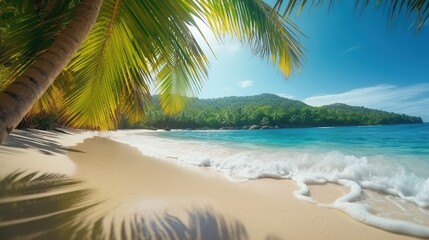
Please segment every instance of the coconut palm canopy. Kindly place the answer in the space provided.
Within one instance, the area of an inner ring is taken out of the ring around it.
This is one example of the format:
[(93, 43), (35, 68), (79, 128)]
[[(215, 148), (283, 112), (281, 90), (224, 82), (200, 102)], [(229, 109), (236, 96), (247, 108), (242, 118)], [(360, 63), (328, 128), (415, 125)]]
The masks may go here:
[[(261, 1), (120, 1), (116, 1), (104, 1), (94, 27), (71, 62), (32, 111), (59, 109), (63, 120), (74, 127), (84, 127), (102, 129), (110, 129), (116, 127), (118, 114), (125, 114), (129, 119), (137, 120), (144, 115), (144, 106), (150, 95), (149, 89), (154, 86), (161, 99), (164, 110), (169, 113), (177, 112), (183, 105), (180, 95), (194, 95), (201, 87), (208, 68), (207, 59), (190, 31), (190, 26), (198, 27), (196, 19), (202, 20), (220, 37), (226, 34), (232, 34), (250, 45), (256, 54), (273, 61), (286, 76), (294, 69), (298, 69), (303, 54), (296, 35), (295, 26), (285, 18), (274, 12), (268, 5)], [(4, 9), (9, 9), (4, 18), (2, 25), (7, 26), (2, 38), (3, 56), (2, 62), (10, 65), (7, 77), (1, 81), (3, 85), (7, 85), (33, 62), (39, 53), (48, 47), (66, 25), (71, 21), (80, 1), (42, 1), (38, 4), (26, 1), (3, 1)]]
[[(154, 0), (138, 1), (104, 0), (102, 4), (96, 21), (91, 31), (71, 61), (33, 108), (32, 113), (54, 110), (60, 112), (62, 121), (70, 126), (97, 129), (111, 129), (116, 128), (121, 116), (133, 121), (139, 121), (144, 115), (145, 105), (150, 98), (150, 94), (158, 94), (164, 111), (168, 113), (175, 113), (183, 107), (184, 103), (182, 96), (196, 95), (202, 87), (209, 65), (206, 57), (190, 30), (190, 26), (199, 28), (197, 21), (201, 20), (205, 24), (210, 27), (218, 38), (231, 34), (250, 46), (254, 53), (278, 66), (280, 71), (286, 76), (299, 69), (303, 56), (303, 48), (299, 43), (300, 32), (288, 18), (291, 13), (299, 12), (307, 5), (334, 4), (334, 0), (292, 0), (288, 1), (278, 0), (271, 6), (261, 0), (208, 0), (202, 1), (192, 0)], [(17, 0), (0, 0), (0, 58), (2, 78), (0, 82), (4, 89), (33, 64), (38, 57), (62, 35), (66, 29), (79, 13), (79, 8), (86, 2), (97, 2), (90, 0), (23, 1)], [(378, 0), (374, 3), (389, 9), (389, 19), (404, 11), (417, 20), (420, 26), (427, 20), (429, 3), (423, 0), (391, 1)], [(372, 1), (364, 0), (356, 0), (357, 6), (367, 6)], [(14, 99), (18, 99), (15, 93), (9, 93)]]

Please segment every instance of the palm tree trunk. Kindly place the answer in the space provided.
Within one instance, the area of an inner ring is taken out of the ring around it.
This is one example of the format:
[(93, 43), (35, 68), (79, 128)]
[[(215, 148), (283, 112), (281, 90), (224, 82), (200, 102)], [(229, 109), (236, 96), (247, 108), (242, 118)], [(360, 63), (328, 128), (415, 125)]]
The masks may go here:
[(20, 76), (4, 90), (0, 94), (0, 144), (4, 141), (12, 130), (18, 125), (23, 118), (53, 82), (71, 60), (90, 31), (95, 22), (100, 10), (102, 0), (83, 0), (76, 13), (75, 17), (71, 22), (58, 36), (52, 45), (39, 55), (32, 65)]

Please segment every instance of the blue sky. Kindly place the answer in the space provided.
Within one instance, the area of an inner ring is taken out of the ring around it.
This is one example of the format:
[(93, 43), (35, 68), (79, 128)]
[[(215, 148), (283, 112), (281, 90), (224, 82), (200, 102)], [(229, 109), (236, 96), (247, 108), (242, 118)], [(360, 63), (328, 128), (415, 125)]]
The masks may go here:
[(363, 12), (354, 8), (354, 1), (336, 1), (331, 9), (324, 7), (304, 10), (300, 15), (292, 18), (299, 28), (306, 35), (300, 38), (305, 49), (305, 59), (300, 72), (296, 72), (287, 79), (272, 64), (253, 55), (248, 47), (231, 38), (224, 39), (223, 44), (218, 44), (208, 32), (204, 32), (214, 51), (215, 55), (208, 53), (211, 65), (208, 79), (198, 98), (214, 98), (228, 96), (241, 96), (271, 93), (302, 101), (310, 105), (317, 106), (339, 102), (420, 116), (426, 121), (429, 121), (429, 44), (429, 26), (428, 22), (419, 33), (406, 16), (395, 18), (392, 23), (388, 24), (386, 11), (382, 8), (369, 7)]

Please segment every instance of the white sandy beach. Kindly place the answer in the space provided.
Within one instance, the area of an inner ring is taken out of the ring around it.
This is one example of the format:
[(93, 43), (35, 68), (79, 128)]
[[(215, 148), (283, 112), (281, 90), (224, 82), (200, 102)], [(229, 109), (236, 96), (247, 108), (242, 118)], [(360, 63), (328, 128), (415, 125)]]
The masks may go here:
[[(87, 186), (95, 190), (95, 197), (105, 201), (100, 206), (98, 214), (110, 215), (114, 218), (125, 218), (136, 212), (149, 215), (166, 212), (182, 217), (183, 213), (195, 209), (209, 209), (226, 218), (239, 221), (245, 227), (250, 239), (416, 239), (411, 237), (395, 234), (360, 223), (339, 210), (320, 207), (295, 198), (292, 193), (298, 188), (293, 181), (268, 179), (256, 180), (243, 183), (232, 182), (215, 170), (187, 165), (172, 159), (156, 159), (145, 156), (136, 149), (124, 144), (116, 142), (105, 137), (98, 137), (98, 133), (82, 132), (66, 133), (33, 130), (29, 131), (15, 131), (4, 146), (0, 146), (0, 179), (15, 170), (20, 170), (62, 173), (84, 181)], [(329, 203), (346, 193), (348, 189), (332, 184), (310, 187), (311, 196), (320, 202)]]

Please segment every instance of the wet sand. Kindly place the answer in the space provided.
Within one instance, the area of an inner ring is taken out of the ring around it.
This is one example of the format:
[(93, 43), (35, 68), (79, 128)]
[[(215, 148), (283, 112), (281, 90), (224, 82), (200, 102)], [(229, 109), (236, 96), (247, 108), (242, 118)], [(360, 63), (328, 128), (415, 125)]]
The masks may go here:
[[(295, 198), (292, 193), (298, 188), (293, 181), (287, 180), (264, 179), (241, 183), (231, 182), (223, 174), (211, 169), (186, 165), (173, 159), (154, 159), (143, 155), (136, 149), (103, 137), (94, 137), (91, 133), (77, 134), (49, 133), (37, 131), (31, 133), (19, 131), (5, 146), (0, 147), (0, 178), (15, 168), (28, 170), (55, 171), (83, 180), (87, 186), (95, 190), (94, 198), (104, 200), (97, 211), (98, 215), (109, 215), (114, 219), (126, 218), (136, 212), (148, 215), (167, 212), (180, 218), (187, 218), (185, 213), (197, 209), (207, 209), (221, 215), (227, 219), (236, 220), (244, 225), (250, 239), (416, 239), (409, 237), (391, 233), (360, 223), (338, 210), (319, 207)], [(326, 185), (314, 185), (310, 187), (310, 195), (319, 202), (329, 203), (349, 190), (333, 184)], [(24, 134), (29, 143), (19, 145), (21, 141)]]

